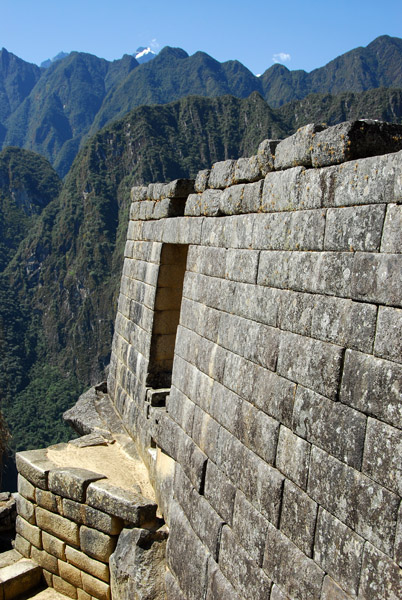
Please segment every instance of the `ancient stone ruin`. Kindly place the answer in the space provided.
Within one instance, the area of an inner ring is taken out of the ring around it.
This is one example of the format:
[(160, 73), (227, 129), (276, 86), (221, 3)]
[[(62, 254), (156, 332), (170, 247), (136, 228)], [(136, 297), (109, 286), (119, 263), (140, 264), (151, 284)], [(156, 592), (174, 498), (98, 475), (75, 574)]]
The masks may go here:
[(283, 141), (263, 141), (256, 156), (217, 163), (196, 178), (134, 188), (108, 382), (87, 392), (65, 416), (82, 436), (71, 443), (18, 455), (19, 485), (16, 550), (42, 568), (47, 584), (72, 598), (197, 600), (399, 600), (402, 596), (402, 432), (402, 126), (358, 120), (328, 128), (309, 125)]

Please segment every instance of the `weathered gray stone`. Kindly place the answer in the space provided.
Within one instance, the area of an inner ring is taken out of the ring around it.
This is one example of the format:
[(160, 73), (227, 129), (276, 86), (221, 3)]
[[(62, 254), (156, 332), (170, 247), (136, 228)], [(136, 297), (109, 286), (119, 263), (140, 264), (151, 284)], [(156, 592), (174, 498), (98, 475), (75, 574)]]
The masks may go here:
[(194, 192), (195, 179), (177, 179), (168, 183), (163, 186), (163, 196), (167, 198), (185, 198), (190, 194)]
[(14, 540), (14, 550), (24, 557), (29, 558), (31, 555), (31, 543), (21, 535), (17, 533)]
[[(199, 600), (200, 591), (206, 588), (207, 565), (209, 556), (205, 548), (196, 536), (183, 512), (180, 508), (177, 503), (173, 502), (171, 507), (170, 518), (170, 531), (167, 549), (167, 555), (168, 567), (178, 580), (178, 583), (185, 596), (186, 600)], [(192, 560), (187, 560), (190, 555)]]
[(275, 170), (286, 169), (298, 166), (304, 166), (309, 167), (312, 163), (312, 154), (315, 135), (324, 129), (323, 125), (309, 124), (298, 129), (296, 133), (280, 142), (276, 148), (275, 153)]
[(312, 142), (312, 166), (319, 167), (336, 164), (361, 158), (399, 151), (402, 145), (402, 130), (400, 125), (368, 120), (360, 120), (358, 121), (347, 121), (331, 127), (316, 133)]
[(198, 172), (195, 180), (194, 187), (195, 191), (199, 193), (204, 191), (207, 188), (210, 171), (210, 169), (205, 169)]
[(293, 431), (297, 434), (311, 443), (318, 446), (337, 458), (360, 471), (362, 461), (367, 420), (364, 415), (340, 403), (332, 401), (310, 390), (299, 385), (296, 392), (293, 416)]
[(56, 575), (52, 575), (52, 583), (54, 588), (57, 592), (74, 600), (77, 598), (77, 588), (60, 577)]
[(236, 435), (245, 445), (268, 463), (274, 465), (279, 431), (279, 422), (256, 408), (250, 402), (242, 401), (237, 430)]
[(81, 395), (75, 405), (63, 413), (63, 419), (67, 424), (71, 426), (74, 431), (81, 435), (89, 434), (97, 430), (105, 431), (105, 424), (101, 419), (96, 409), (97, 394), (94, 386)]
[(257, 269), (259, 254), (257, 251), (247, 250), (241, 250), (229, 249), (226, 254), (226, 278), (229, 279), (246, 283), (256, 283)]
[(131, 188), (131, 200), (132, 202), (136, 202), (143, 201), (147, 199), (147, 195), (148, 187), (146, 186), (135, 186)]
[(363, 539), (329, 513), (320, 507), (318, 515), (317, 525), (314, 548), (314, 559), (322, 568), (327, 573), (336, 581), (338, 582), (345, 591), (352, 595), (357, 595), (360, 579), (360, 573), (364, 543)]
[(402, 305), (402, 258), (401, 254), (380, 254), (356, 253), (354, 260), (351, 287), (351, 292), (352, 298), (360, 300), (401, 307)]
[(396, 533), (395, 543), (394, 558), (397, 563), (402, 567), (402, 502), (398, 514), (397, 526)]
[(324, 580), (322, 591), (322, 600), (350, 600), (353, 598), (347, 594), (334, 582), (332, 578), (327, 575)]
[(18, 472), (26, 479), (36, 486), (42, 489), (47, 489), (48, 475), (49, 470), (57, 466), (47, 458), (47, 449), (41, 449), (39, 450), (33, 450), (16, 453), (16, 463)]
[(219, 208), (220, 214), (225, 215), (231, 215), (240, 214), (247, 211), (244, 210), (243, 205), (244, 190), (245, 186), (243, 183), (239, 185), (233, 185), (225, 189), (221, 194), (219, 198)]
[(337, 296), (346, 297), (351, 297), (351, 285), (352, 271), (354, 263), (354, 256), (351, 252), (346, 253), (342, 252), (324, 252), (320, 253), (306, 252), (296, 252), (291, 254), (288, 272), (288, 287), (293, 290)]
[(394, 426), (402, 428), (402, 409), (400, 398), (402, 387), (402, 366), (395, 363), (350, 350), (346, 350), (340, 396), (340, 400), (362, 412), (377, 417)]
[(178, 460), (187, 476), (190, 480), (197, 491), (201, 492), (203, 488), (205, 480), (205, 472), (207, 461), (207, 457), (198, 447), (191, 438), (183, 434), (180, 440), (179, 444), (177, 460)]
[(16, 501), (17, 511), (19, 515), (23, 518), (29, 523), (36, 526), (35, 511), (35, 505), (31, 502), (19, 494), (16, 494)]
[(374, 349), (374, 354), (383, 358), (393, 360), (402, 363), (402, 338), (401, 334), (402, 328), (402, 310), (379, 306), (377, 326)]
[(268, 173), (265, 178), (264, 183), (261, 206), (262, 212), (273, 212), (298, 210), (300, 207), (300, 183), (304, 167), (295, 167), (282, 172), (276, 172)]
[(396, 523), (399, 504), (399, 497), (376, 483), (363, 474), (346, 465), (318, 448), (313, 446), (311, 454), (309, 479), (307, 492), (315, 501), (366, 540), (374, 544), (388, 555), (392, 555), (395, 538)]
[(305, 490), (307, 485), (307, 480), (309, 467), (310, 453), (311, 445), (301, 438), (293, 434), (291, 430), (281, 425), (279, 433), (278, 445), (276, 459), (276, 464), (277, 468), (301, 488)]
[(110, 559), (111, 593), (114, 600), (131, 600), (135, 598), (139, 600), (165, 600), (164, 584), (165, 566), (165, 559), (167, 530), (160, 530), (153, 532), (135, 528), (133, 529), (124, 529), (120, 536), (115, 550)]
[(296, 385), (284, 378), (280, 377), (275, 373), (263, 368), (257, 368), (255, 372), (252, 391), (252, 396), (250, 400), (257, 407), (287, 427), (291, 427)]
[(363, 556), (361, 583), (359, 591), (359, 599), (364, 600), (375, 600), (382, 598), (389, 600), (397, 600), (402, 597), (402, 570), (387, 556), (370, 544), (366, 543)]
[(40, 507), (36, 507), (36, 520), (39, 528), (75, 546), (79, 546), (79, 528), (77, 524), (61, 516), (48, 511)]
[(206, 473), (204, 493), (205, 497), (217, 512), (227, 523), (231, 524), (232, 520), (233, 512), (236, 490), (234, 486), (220, 469), (210, 460), (207, 463)]
[(66, 549), (66, 543), (44, 531), (42, 533), (42, 539), (43, 549), (49, 554), (61, 560), (66, 561), (66, 557), (65, 553)]
[(278, 374), (312, 389), (331, 399), (336, 399), (340, 377), (340, 372), (343, 355), (343, 349), (335, 345), (304, 337), (288, 332), (281, 332), (277, 370)]
[(36, 501), (35, 490), (35, 486), (34, 486), (26, 479), (20, 474), (18, 474), (18, 491), (20, 495), (24, 497), (28, 500), (35, 502)]
[(152, 501), (148, 500), (134, 491), (126, 490), (115, 486), (105, 481), (92, 482), (87, 489), (87, 503), (91, 506), (114, 516), (128, 521), (136, 526), (145, 523), (155, 520), (156, 506)]
[(223, 248), (214, 248), (216, 247), (207, 248), (196, 246), (191, 246), (188, 252), (186, 270), (195, 272), (214, 277), (225, 277), (225, 267), (227, 252), (227, 250)]
[(262, 286), (244, 283), (240, 283), (236, 285), (234, 298), (232, 298), (232, 308), (233, 314), (261, 323), (274, 327), (277, 327), (277, 320), (279, 300), (279, 291)]
[(59, 467), (49, 472), (48, 481), (49, 490), (54, 493), (63, 497), (69, 498), (76, 501), (81, 502), (85, 502), (86, 489), (90, 483), (105, 478), (104, 475), (90, 471), (86, 469), (69, 467)]
[(303, 491), (288, 480), (285, 480), (284, 486), (283, 499), (280, 523), (280, 529), (303, 553), (312, 558), (312, 552), (318, 508), (316, 503)]
[(402, 253), (402, 205), (390, 204), (387, 207), (381, 244), (381, 252), (392, 253)]
[(216, 563), (212, 560), (210, 560), (208, 568), (208, 584), (206, 600), (221, 600), (225, 599), (230, 600), (241, 600), (240, 597), (232, 586), (222, 573)]
[(259, 165), (261, 173), (264, 177), (268, 173), (274, 170), (275, 152), (277, 146), (280, 140), (276, 140), (266, 139), (260, 143), (257, 153), (257, 158)]
[(209, 187), (215, 189), (223, 189), (227, 187), (233, 183), (234, 172), (236, 164), (236, 160), (227, 160), (219, 162), (213, 164), (210, 173), (209, 177), (208, 182)]
[(186, 600), (186, 599), (181, 590), (177, 582), (169, 570), (167, 568), (165, 575), (165, 580), (166, 600)]
[(82, 525), (79, 530), (79, 544), (82, 551), (97, 560), (107, 563), (111, 554), (115, 547), (117, 538), (103, 533), (91, 528)]
[(400, 496), (402, 496), (402, 466), (401, 462), (402, 448), (402, 431), (375, 419), (368, 418), (362, 470), (362, 472)]
[(244, 185), (242, 200), (242, 213), (255, 213), (260, 211), (261, 207), (261, 203), (262, 193), (264, 182), (263, 180), (257, 182)]
[(235, 162), (235, 166), (233, 178), (233, 182), (234, 184), (246, 182), (254, 182), (262, 178), (260, 167), (257, 154), (248, 158), (240, 158)]
[(270, 600), (289, 600), (288, 596), (283, 592), (281, 590), (276, 584), (274, 584), (271, 590)]
[(58, 559), (45, 551), (37, 549), (36, 547), (32, 546), (31, 553), (31, 557), (34, 562), (47, 571), (57, 575), (59, 574)]
[(40, 549), (42, 548), (42, 539), (41, 535), (42, 533), (40, 528), (30, 524), (18, 515), (16, 519), (16, 533), (22, 537), (36, 547)]
[(268, 532), (263, 568), (269, 577), (277, 583), (291, 598), (295, 597), (301, 600), (319, 600), (320, 596), (323, 579), (325, 574), (317, 564), (300, 550), (282, 533), (270, 524)]
[[(317, 298), (315, 295), (296, 292), (288, 290), (283, 290), (279, 296), (279, 306), (278, 325), (281, 329), (302, 335), (312, 337), (312, 321), (313, 311), (317, 303)], [(328, 298), (320, 297), (320, 308)], [(315, 336), (322, 340), (320, 335)]]
[(379, 205), (351, 207), (328, 209), (326, 217), (325, 237), (324, 246), (325, 250), (338, 251), (358, 251), (367, 252), (371, 251), (378, 252), (380, 247), (383, 226), (385, 213), (385, 204)]
[(264, 573), (248, 555), (236, 539), (229, 527), (225, 526), (222, 533), (221, 548), (219, 561), (219, 565), (225, 577), (229, 580), (240, 596), (246, 600), (265, 600), (269, 595), (272, 583)]
[(110, 586), (96, 578), (86, 573), (82, 572), (82, 584), (85, 591), (93, 597), (99, 600), (111, 600)]
[(82, 571), (70, 564), (62, 561), (58, 561), (58, 568), (59, 574), (61, 578), (77, 588), (83, 588), (82, 579)]
[(260, 566), (262, 566), (266, 539), (268, 528), (268, 522), (253, 506), (240, 491), (237, 490), (233, 516), (233, 532), (249, 556)]

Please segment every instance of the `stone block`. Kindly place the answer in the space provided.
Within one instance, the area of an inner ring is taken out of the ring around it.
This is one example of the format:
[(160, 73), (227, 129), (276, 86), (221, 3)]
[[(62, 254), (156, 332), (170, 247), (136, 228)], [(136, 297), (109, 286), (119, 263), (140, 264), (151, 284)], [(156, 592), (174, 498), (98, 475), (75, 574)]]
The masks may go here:
[(176, 466), (174, 488), (175, 496), (183, 509), (192, 528), (197, 536), (210, 552), (213, 558), (217, 561), (219, 550), (219, 546), (222, 527), (224, 522), (203, 496), (199, 494), (192, 486), (190, 481), (184, 473), (180, 466)]
[(381, 243), (381, 252), (392, 253), (401, 253), (402, 249), (402, 205), (390, 204), (387, 207)]
[(30, 524), (18, 515), (16, 519), (16, 533), (18, 534), (30, 543), (40, 549), (42, 548), (42, 540), (41, 533), (42, 533), (40, 528)]
[(163, 186), (163, 196), (167, 198), (177, 198), (181, 199), (186, 197), (190, 194), (194, 192), (195, 179), (177, 179), (168, 183)]
[(292, 211), (300, 209), (300, 184), (304, 167), (294, 167), (282, 172), (276, 172), (268, 173), (265, 178), (262, 196), (261, 207), (262, 212), (267, 212)]
[(241, 469), (239, 474), (240, 480), (238, 487), (243, 491), (246, 496), (259, 512), (275, 526), (278, 524), (281, 505), (282, 494), (284, 478), (279, 471), (270, 466), (252, 452), (246, 448), (243, 448), (242, 456)]
[(301, 600), (319, 600), (320, 598), (322, 584), (325, 573), (313, 560), (309, 558), (298, 548), (280, 531), (270, 524), (268, 532), (263, 568), (267, 575), (288, 594), (290, 598), (296, 597)]
[(224, 215), (232, 215), (241, 214), (244, 212), (248, 212), (243, 205), (244, 192), (245, 186), (243, 183), (238, 185), (233, 185), (227, 188), (220, 193), (219, 200), (219, 214)]
[(50, 572), (44, 569), (42, 571), (42, 575), (45, 582), (48, 587), (52, 587), (53, 589), (53, 574)]
[(220, 469), (210, 460), (207, 463), (204, 492), (205, 497), (211, 505), (216, 511), (227, 523), (231, 524), (232, 520), (234, 505), (236, 490), (234, 486)]
[(16, 494), (16, 501), (17, 513), (24, 519), (29, 523), (36, 526), (35, 511), (35, 505), (31, 502), (19, 494)]
[(261, 172), (257, 154), (248, 158), (240, 158), (235, 162), (235, 166), (233, 178), (233, 182), (234, 184), (246, 182), (254, 182), (263, 177)]
[(209, 217), (215, 217), (221, 214), (220, 206), (221, 202), (222, 191), (215, 189), (206, 189), (201, 195), (199, 200), (200, 204), (200, 214)]
[(17, 533), (15, 537), (14, 544), (14, 548), (18, 553), (27, 558), (29, 558), (31, 554), (31, 543), (21, 535)]
[(275, 461), (279, 430), (279, 422), (256, 408), (247, 401), (243, 401), (241, 407), (239, 418), (237, 437), (249, 448), (268, 463), (274, 465)]
[(399, 509), (397, 524), (395, 543), (394, 558), (397, 563), (402, 567), (402, 503)]
[(238, 542), (229, 527), (225, 526), (222, 533), (221, 547), (219, 561), (219, 565), (223, 574), (230, 582), (237, 591), (241, 598), (248, 600), (266, 600), (270, 592), (272, 582), (262, 571), (250, 557)]
[(172, 419), (174, 419), (179, 426), (184, 430), (187, 435), (191, 436), (193, 427), (194, 413), (196, 405), (185, 396), (181, 391), (174, 387), (172, 387), (169, 395), (167, 398), (167, 410)]
[(366, 543), (364, 551), (362, 567), (361, 582), (359, 590), (359, 600), (372, 600), (381, 598), (393, 600), (402, 597), (402, 570), (387, 556), (370, 544)]
[(77, 599), (77, 588), (60, 577), (53, 574), (52, 582), (53, 580), (53, 586), (56, 591), (57, 592), (74, 600)]
[(280, 529), (307, 557), (312, 557), (312, 552), (318, 508), (316, 503), (303, 491), (288, 480), (285, 479), (280, 524)]
[(195, 180), (194, 187), (195, 191), (199, 193), (203, 192), (207, 187), (208, 186), (208, 182), (210, 171), (210, 169), (205, 169), (198, 172)]
[(77, 596), (78, 600), (92, 600), (92, 596), (86, 592), (82, 589), (78, 588), (77, 591)]
[(191, 438), (183, 434), (179, 442), (177, 461), (180, 463), (184, 471), (196, 490), (201, 493), (205, 482), (205, 472), (207, 461), (207, 457), (192, 440)]
[(221, 161), (213, 164), (210, 173), (209, 177), (208, 182), (209, 187), (215, 189), (223, 189), (231, 185), (233, 182), (234, 173), (236, 164), (236, 160), (228, 160), (224, 161)]
[[(302, 335), (312, 337), (312, 319), (315, 306), (320, 302), (320, 308), (324, 310), (326, 300), (332, 300), (326, 297), (318, 297), (315, 295), (298, 292), (294, 292), (289, 290), (283, 290), (279, 296), (279, 306), (278, 325), (281, 329)], [(318, 334), (316, 338), (323, 339)], [(321, 299), (324, 306), (321, 306)]]
[(366, 157), (375, 156), (400, 150), (402, 145), (402, 131), (400, 125), (370, 120), (360, 120), (356, 121), (347, 121), (317, 132), (313, 139), (311, 155), (313, 167), (322, 167)]
[[(241, 600), (239, 595), (238, 595), (233, 587), (224, 576), (214, 561), (210, 560), (208, 568), (208, 586), (206, 594), (206, 600), (221, 600), (225, 598), (232, 600)], [(175, 596), (173, 600), (177, 600)]]
[(374, 354), (380, 357), (402, 363), (402, 338), (401, 334), (402, 328), (402, 310), (398, 309), (380, 306), (378, 312), (378, 318), (374, 349)]
[(97, 579), (86, 573), (82, 572), (82, 584), (85, 591), (93, 597), (99, 600), (110, 600), (111, 598), (110, 589), (109, 585)]
[(371, 353), (372, 351), (376, 325), (377, 313), (377, 309), (376, 305), (359, 302), (354, 302), (350, 300), (325, 296), (316, 296), (311, 302), (313, 305), (310, 315), (311, 319), (311, 336), (319, 339), (365, 352)]
[(368, 418), (365, 444), (362, 471), (364, 473), (377, 482), (402, 497), (402, 467), (401, 463), (402, 445), (402, 431), (375, 419)]
[(251, 558), (261, 567), (263, 559), (266, 539), (268, 528), (268, 522), (253, 506), (240, 491), (237, 491), (233, 515), (233, 523), (232, 530), (238, 540)]
[(242, 399), (236, 394), (217, 382), (214, 382), (209, 410), (210, 415), (220, 424), (224, 426), (230, 432), (238, 437), (240, 424), (241, 415)]
[(339, 461), (325, 452), (313, 446), (311, 454), (309, 479), (307, 492), (315, 501), (359, 535), (389, 555), (393, 553), (399, 498), (394, 494), (376, 483), (363, 474)]
[(26, 479), (20, 474), (18, 474), (18, 493), (25, 498), (30, 501), (35, 502), (36, 500), (35, 487)]
[(16, 453), (16, 463), (18, 472), (26, 479), (32, 483), (36, 487), (43, 489), (47, 489), (48, 471), (57, 466), (47, 458), (47, 449), (40, 449), (38, 450), (32, 450)]
[(289, 269), (289, 264), (292, 258), (290, 252), (280, 251), (262, 251), (260, 254), (260, 259), (258, 268), (257, 281), (259, 285), (275, 288), (285, 289), (288, 287)]
[(67, 498), (80, 502), (85, 502), (86, 489), (90, 483), (105, 478), (104, 475), (90, 471), (86, 469), (69, 467), (60, 467), (49, 472), (48, 481), (49, 490), (58, 495)]
[(228, 353), (226, 359), (223, 377), (223, 384), (230, 389), (231, 389), (244, 399), (251, 401), (254, 379), (254, 374), (258, 368), (253, 363), (233, 353)]
[(154, 520), (156, 511), (156, 506), (152, 501), (148, 500), (141, 495), (133, 491), (123, 489), (103, 481), (98, 481), (90, 484), (87, 490), (87, 501), (88, 505), (101, 511), (111, 515), (128, 521), (136, 526)]
[(177, 582), (168, 569), (165, 575), (165, 581), (166, 599), (169, 600), (186, 600), (186, 599), (181, 590)]
[(64, 561), (66, 560), (65, 551), (66, 547), (66, 543), (44, 531), (42, 533), (42, 539), (43, 549), (49, 554), (59, 559)]
[(331, 399), (336, 399), (340, 378), (340, 372), (343, 356), (343, 348), (329, 343), (301, 336), (288, 332), (281, 332), (277, 370), (278, 374), (292, 381), (302, 384)]
[(248, 250), (229, 249), (226, 254), (226, 262), (225, 277), (228, 279), (245, 283), (256, 283), (257, 271), (259, 255), (258, 251)]
[(132, 202), (139, 202), (147, 199), (147, 195), (148, 187), (146, 186), (135, 186), (131, 188), (130, 196)]
[(256, 285), (244, 283), (238, 283), (235, 288), (235, 294), (232, 298), (232, 309), (233, 313), (239, 316), (273, 327), (277, 327), (277, 320), (279, 300), (279, 291), (274, 289)]
[(271, 590), (270, 600), (289, 600), (289, 597), (275, 584), (274, 584)]
[(264, 176), (268, 173), (274, 170), (275, 152), (277, 146), (280, 140), (274, 140), (266, 139), (260, 143), (257, 153), (257, 158), (260, 170), (262, 175)]
[[(190, 246), (188, 253), (186, 271), (192, 271), (211, 276), (223, 278), (225, 277), (225, 267), (227, 250), (223, 248)], [(204, 285), (208, 283), (207, 279), (203, 280)]]
[(296, 133), (281, 141), (276, 148), (275, 153), (275, 170), (286, 169), (298, 166), (303, 166), (310, 167), (312, 164), (312, 155), (314, 139), (317, 133), (323, 130), (324, 126), (313, 124), (309, 124), (298, 129)]
[(82, 525), (79, 532), (79, 539), (81, 550), (94, 559), (107, 563), (111, 554), (115, 548), (116, 542), (116, 538), (103, 533), (91, 528)]
[(359, 586), (362, 557), (364, 545), (364, 540), (336, 518), (320, 507), (318, 515), (317, 526), (315, 537), (314, 552), (314, 560), (320, 565), (322, 569), (338, 582), (345, 591), (353, 596), (357, 596)]
[[(203, 225), (203, 219), (197, 219), (186, 217), (177, 217), (173, 219), (169, 219), (159, 223), (164, 227), (158, 235), (159, 239), (165, 243), (180, 244), (200, 244), (201, 238), (201, 229)], [(154, 241), (159, 241), (154, 231), (150, 239)]]
[(332, 401), (310, 390), (299, 385), (296, 393), (293, 417), (293, 424), (292, 428), (295, 433), (313, 444), (318, 446), (337, 458), (360, 471), (362, 461), (367, 419), (363, 414), (341, 403)]
[(291, 430), (281, 425), (279, 435), (276, 459), (276, 466), (284, 475), (290, 479), (300, 487), (305, 490), (307, 486), (307, 481), (309, 469), (310, 453), (311, 445), (301, 438), (293, 434)]
[(355, 253), (351, 283), (351, 295), (353, 299), (401, 307), (402, 305), (402, 258), (401, 254), (381, 254), (359, 253)]
[(66, 548), (66, 560), (73, 565), (78, 568), (107, 583), (108, 583), (110, 578), (108, 565), (91, 558), (86, 554), (68, 546)]
[(0, 596), (6, 600), (10, 600), (30, 592), (31, 590), (39, 585), (41, 578), (41, 569), (32, 560), (26, 559), (22, 559), (1, 569), (0, 582)]
[(258, 213), (261, 209), (261, 203), (262, 193), (264, 182), (263, 180), (257, 182), (244, 185), (242, 196), (242, 213)]
[(77, 524), (57, 514), (52, 513), (40, 507), (36, 507), (36, 520), (39, 527), (43, 530), (73, 545), (79, 546), (79, 528)]
[(332, 251), (345, 251), (378, 252), (380, 247), (383, 226), (385, 214), (385, 204), (380, 205), (348, 207), (328, 209), (326, 219), (324, 249)]
[[(207, 581), (207, 567), (209, 556), (205, 548), (201, 543), (192, 529), (185, 515), (176, 502), (172, 502), (170, 513), (170, 531), (167, 549), (167, 566), (176, 578), (186, 600), (198, 600), (206, 587)], [(192, 560), (187, 560), (190, 555)]]
[(322, 595), (321, 600), (352, 600), (352, 597), (347, 594), (344, 590), (335, 583), (332, 578), (328, 576), (325, 576), (322, 590)]
[(258, 368), (255, 371), (252, 393), (250, 400), (255, 406), (275, 419), (288, 427), (291, 427), (294, 402), (296, 388), (296, 384), (289, 381), (266, 369)]
[(400, 392), (402, 388), (402, 366), (395, 363), (350, 350), (346, 350), (340, 397), (341, 402), (351, 406), (364, 413), (369, 414), (397, 427), (402, 428), (402, 407), (400, 401)]
[(37, 549), (35, 546), (32, 546), (31, 552), (31, 556), (32, 560), (44, 569), (52, 573), (57, 575), (59, 574), (58, 563), (58, 559), (54, 556), (46, 552), (47, 551)]

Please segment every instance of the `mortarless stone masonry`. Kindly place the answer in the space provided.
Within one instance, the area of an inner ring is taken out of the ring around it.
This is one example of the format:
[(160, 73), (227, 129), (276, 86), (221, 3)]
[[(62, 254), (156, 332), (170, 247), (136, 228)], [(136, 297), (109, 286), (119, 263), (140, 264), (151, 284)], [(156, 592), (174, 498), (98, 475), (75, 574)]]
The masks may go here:
[[(336, 600), (396, 600), (402, 597), (402, 359), (401, 352), (402, 266), (401, 223), (402, 183), (402, 126), (360, 121), (327, 128), (307, 126), (285, 141), (263, 141), (256, 157), (220, 162), (191, 181), (134, 188), (108, 382), (108, 394), (149, 471), (159, 506), (170, 532), (166, 552), (166, 599), (171, 600)], [(18, 525), (21, 549), (32, 548), (53, 577), (55, 588), (63, 580), (97, 597), (107, 597), (104, 570), (111, 548), (91, 526), (76, 523), (68, 506), (91, 501), (94, 508), (115, 514), (107, 501), (107, 484), (92, 478), (85, 495), (75, 484), (83, 475), (63, 483), (60, 471), (47, 477), (48, 464), (37, 456), (24, 460), (21, 479)], [(39, 500), (49, 482), (54, 486), (47, 501), (58, 507), (56, 495), (63, 497), (57, 532), (47, 519), (50, 509)], [(111, 567), (115, 598), (125, 597), (113, 558)], [(74, 570), (81, 552), (88, 557), (79, 571)], [(163, 390), (153, 390), (160, 374)]]

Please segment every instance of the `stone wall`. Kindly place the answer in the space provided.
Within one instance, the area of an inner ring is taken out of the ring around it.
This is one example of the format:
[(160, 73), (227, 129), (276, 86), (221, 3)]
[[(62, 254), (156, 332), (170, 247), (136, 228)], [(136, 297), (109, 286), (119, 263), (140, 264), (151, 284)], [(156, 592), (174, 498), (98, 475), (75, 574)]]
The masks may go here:
[[(167, 556), (166, 590), (169, 600), (299, 599), (304, 600), (391, 599), (402, 598), (402, 536), (401, 479), (402, 419), (402, 256), (402, 172), (401, 127), (361, 121), (328, 128), (307, 126), (285, 141), (263, 141), (256, 157), (218, 163), (195, 179), (134, 188), (108, 385), (109, 393), (149, 470), (161, 509), (170, 529)], [(160, 257), (182, 256), (187, 253), (186, 270)], [(154, 372), (164, 372), (160, 385)]]

